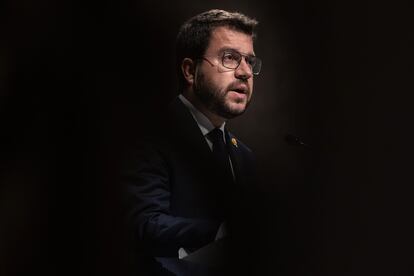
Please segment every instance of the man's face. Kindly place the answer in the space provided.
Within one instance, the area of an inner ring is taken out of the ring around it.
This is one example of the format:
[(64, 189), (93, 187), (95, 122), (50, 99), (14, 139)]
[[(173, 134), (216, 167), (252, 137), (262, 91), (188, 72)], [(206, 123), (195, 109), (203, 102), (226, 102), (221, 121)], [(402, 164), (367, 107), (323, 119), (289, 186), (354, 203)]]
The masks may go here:
[(199, 61), (195, 75), (195, 79), (193, 89), (195, 94), (209, 111), (225, 119), (230, 119), (243, 113), (249, 104), (253, 90), (253, 74), (250, 67), (246, 62), (245, 58), (243, 57), (239, 66), (235, 69), (229, 69), (223, 66), (222, 61), (222, 56), (224, 51), (233, 50), (245, 55), (254, 55), (253, 48), (253, 41), (251, 36), (227, 27), (217, 27), (212, 32), (209, 45), (204, 55), (205, 59)]

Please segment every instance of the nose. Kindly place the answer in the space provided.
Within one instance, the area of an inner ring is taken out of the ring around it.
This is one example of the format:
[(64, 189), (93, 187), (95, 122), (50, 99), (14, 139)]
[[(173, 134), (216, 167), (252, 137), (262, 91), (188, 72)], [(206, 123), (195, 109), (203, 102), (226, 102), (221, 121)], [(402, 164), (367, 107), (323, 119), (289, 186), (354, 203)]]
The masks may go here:
[(235, 72), (235, 76), (236, 78), (246, 80), (252, 77), (253, 75), (252, 69), (250, 65), (246, 62), (246, 58), (244, 57), (242, 57), (242, 58), (239, 65), (236, 69)]

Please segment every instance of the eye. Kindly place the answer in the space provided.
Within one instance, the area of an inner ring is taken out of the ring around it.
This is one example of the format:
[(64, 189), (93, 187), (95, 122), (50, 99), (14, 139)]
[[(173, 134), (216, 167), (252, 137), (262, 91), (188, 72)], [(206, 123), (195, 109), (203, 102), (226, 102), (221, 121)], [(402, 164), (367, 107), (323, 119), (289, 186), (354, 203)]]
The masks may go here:
[(223, 60), (226, 61), (236, 61), (238, 60), (238, 56), (234, 53), (230, 53), (231, 52), (227, 53), (224, 53), (223, 56)]
[(254, 56), (248, 56), (246, 59), (247, 63), (251, 66), (253, 67), (256, 63), (256, 57)]

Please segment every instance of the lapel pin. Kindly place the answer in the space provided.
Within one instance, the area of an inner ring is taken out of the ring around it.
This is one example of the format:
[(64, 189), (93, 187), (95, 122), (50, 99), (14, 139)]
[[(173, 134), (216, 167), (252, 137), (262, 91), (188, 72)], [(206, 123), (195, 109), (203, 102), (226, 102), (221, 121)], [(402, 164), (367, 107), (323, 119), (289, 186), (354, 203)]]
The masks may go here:
[(232, 138), (231, 141), (234, 146), (238, 147), (237, 140), (234, 138)]

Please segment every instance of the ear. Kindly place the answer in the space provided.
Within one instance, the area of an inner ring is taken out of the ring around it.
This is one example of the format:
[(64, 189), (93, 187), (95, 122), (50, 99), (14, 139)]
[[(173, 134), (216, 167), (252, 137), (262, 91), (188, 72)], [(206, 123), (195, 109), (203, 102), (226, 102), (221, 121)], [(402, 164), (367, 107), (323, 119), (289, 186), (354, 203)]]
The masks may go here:
[(181, 65), (181, 68), (183, 75), (187, 82), (189, 86), (193, 85), (195, 77), (195, 72), (196, 64), (193, 60), (189, 58), (184, 58)]

